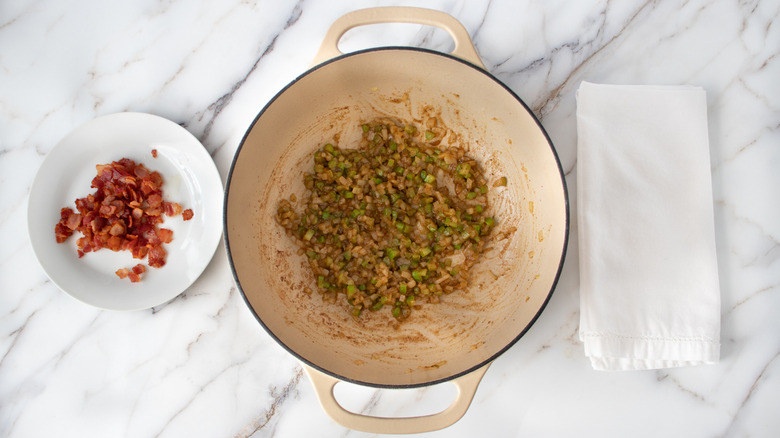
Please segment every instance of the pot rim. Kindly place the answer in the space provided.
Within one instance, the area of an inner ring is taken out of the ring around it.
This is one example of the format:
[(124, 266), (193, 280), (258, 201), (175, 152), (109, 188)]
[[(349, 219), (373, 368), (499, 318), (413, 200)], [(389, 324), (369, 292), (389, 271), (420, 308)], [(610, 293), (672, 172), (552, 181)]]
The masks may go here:
[[(557, 152), (548, 134), (536, 116), (524, 101), (505, 84), (486, 70), (468, 61), (447, 53), (419, 47), (386, 46), (360, 50), (340, 55), (325, 61), (310, 68), (290, 82), (269, 100), (253, 120), (244, 134), (234, 154), (227, 176), (223, 206), (223, 235), (229, 264), (236, 286), (241, 294), (243, 300), (255, 318), (268, 334), (282, 347), (300, 361), (325, 374), (346, 382), (369, 387), (391, 389), (408, 389), (429, 386), (453, 380), (473, 372), (488, 365), (509, 349), (522, 338), (535, 323), (549, 302), (561, 276), (567, 252), (570, 230), (570, 208), (568, 190), (564, 172)], [(289, 89), (305, 77), (325, 66), (343, 59), (368, 53), (383, 51), (400, 51), (421, 52), (429, 55), (440, 56), (463, 64), (478, 71), (499, 85), (524, 107), (544, 136), (551, 151), (560, 175), (564, 198), (565, 222), (564, 237), (559, 264), (549, 291), (542, 304), (526, 326), (506, 345), (488, 358), (476, 365), (447, 377), (418, 383), (394, 385), (369, 382), (340, 375), (324, 368), (305, 358), (280, 340), (259, 316), (249, 301), (240, 283), (231, 253), (228, 232), (227, 214), (229, 194), (234, 169), (247, 138), (259, 119), (274, 102)]]

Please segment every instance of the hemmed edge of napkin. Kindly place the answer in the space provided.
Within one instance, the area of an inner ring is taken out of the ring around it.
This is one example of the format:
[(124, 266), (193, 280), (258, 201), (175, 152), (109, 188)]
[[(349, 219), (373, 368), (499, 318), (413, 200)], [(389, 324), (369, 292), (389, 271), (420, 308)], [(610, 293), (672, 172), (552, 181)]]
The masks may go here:
[(720, 353), (720, 344), (719, 340), (696, 337), (673, 337), (668, 338), (654, 337), (626, 336), (609, 333), (580, 333), (581, 340), (585, 341), (585, 353), (589, 358), (594, 369), (607, 371), (628, 370), (643, 370), (713, 364), (718, 364)]

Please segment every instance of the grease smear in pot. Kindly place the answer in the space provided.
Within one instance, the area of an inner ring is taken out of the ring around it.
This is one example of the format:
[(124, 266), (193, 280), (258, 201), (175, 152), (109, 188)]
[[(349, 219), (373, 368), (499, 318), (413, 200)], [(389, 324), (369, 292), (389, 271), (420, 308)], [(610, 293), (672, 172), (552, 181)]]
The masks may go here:
[(441, 296), (466, 289), (469, 284), (469, 272), (491, 240), (497, 222), (490, 212), (487, 195), (489, 189), (507, 185), (505, 176), (492, 185), (486, 180), (481, 165), (462, 148), (448, 143), (458, 138), (431, 116), (419, 126), (395, 119), (377, 119), (355, 127), (362, 130), (362, 139), (354, 148), (341, 148), (337, 138), (314, 152), (312, 169), (304, 175), (305, 193), (300, 203), (295, 195), (281, 201), (276, 212), (276, 220), (299, 247), (299, 254), (306, 256), (316, 282), (316, 289), (326, 301), (347, 303), (345, 307), (356, 318), (372, 311), (389, 311), (399, 321), (408, 318), (422, 303), (438, 303)]

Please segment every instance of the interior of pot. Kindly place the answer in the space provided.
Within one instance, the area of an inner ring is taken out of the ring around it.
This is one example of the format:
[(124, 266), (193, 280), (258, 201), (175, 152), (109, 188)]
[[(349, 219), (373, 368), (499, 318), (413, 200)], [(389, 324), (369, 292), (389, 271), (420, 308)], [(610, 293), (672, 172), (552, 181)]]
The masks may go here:
[[(514, 95), (484, 71), (445, 55), (410, 49), (385, 49), (355, 53), (322, 65), (299, 78), (279, 94), (255, 120), (236, 155), (230, 175), (225, 210), (225, 236), (236, 279), (250, 307), (272, 336), (306, 363), (338, 377), (373, 386), (414, 386), (449, 379), (482, 365), (494, 358), (527, 330), (546, 303), (559, 274), (565, 250), (568, 224), (566, 192), (558, 161), (546, 135), (532, 115)], [(475, 268), (470, 289), (443, 296), (440, 303), (424, 305), (399, 325), (387, 309), (353, 318), (345, 302), (327, 303), (315, 292), (307, 296), (303, 289), (316, 290), (316, 283), (302, 254), (274, 218), (280, 200), (294, 194), (302, 200), (304, 173), (312, 168), (312, 152), (340, 134), (340, 148), (356, 147), (362, 122), (383, 116), (419, 122), (433, 111), (483, 165), (490, 182), (506, 175), (509, 185), (490, 189), (489, 199), (497, 224), (492, 245)]]

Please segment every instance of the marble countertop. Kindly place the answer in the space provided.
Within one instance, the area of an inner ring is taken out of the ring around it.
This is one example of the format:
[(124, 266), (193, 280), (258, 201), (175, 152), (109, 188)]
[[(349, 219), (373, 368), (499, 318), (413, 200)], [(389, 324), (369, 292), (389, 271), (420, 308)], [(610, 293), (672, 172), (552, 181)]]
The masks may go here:
[[(331, 22), (356, 7), (414, 4), (400, 1), (222, 1), (144, 0), (129, 2), (28, 0), (0, 4), (0, 284), (0, 435), (14, 437), (236, 437), (367, 436), (341, 427), (323, 413), (301, 365), (258, 325), (235, 287), (222, 245), (201, 277), (181, 295), (165, 305), (138, 312), (101, 311), (74, 300), (50, 282), (36, 260), (26, 233), (26, 206), (31, 183), (46, 154), (68, 131), (100, 115), (128, 111), (153, 113), (178, 123), (199, 139), (212, 156), (224, 181), (239, 141), (258, 111), (284, 86), (308, 68)], [(582, 81), (623, 84), (692, 84), (707, 91), (716, 240), (722, 299), (721, 361), (716, 365), (648, 371), (602, 372), (592, 370), (577, 335), (579, 319), (577, 233), (574, 225), (563, 274), (549, 305), (529, 332), (490, 366), (466, 415), (455, 426), (425, 435), (454, 437), (493, 436), (771, 437), (780, 434), (780, 317), (780, 205), (776, 193), (780, 184), (780, 34), (780, 1), (595, 1), (561, 2), (433, 0), (416, 4), (449, 12), (465, 25), (487, 69), (525, 100), (544, 125), (556, 147), (567, 176), (573, 219), (576, 215), (576, 155), (575, 92)], [(351, 409), (377, 415), (408, 415), (444, 409), (456, 392), (448, 383), (432, 387), (393, 391), (339, 383), (336, 394)], [(353, 50), (384, 45), (409, 45), (448, 52), (451, 42), (443, 31), (412, 25), (383, 25), (351, 31), (342, 41), (342, 50)]]

